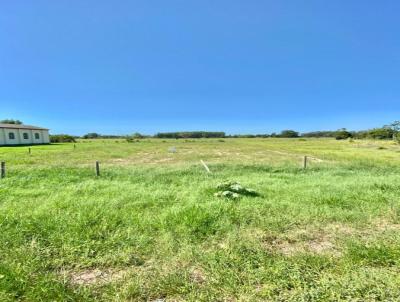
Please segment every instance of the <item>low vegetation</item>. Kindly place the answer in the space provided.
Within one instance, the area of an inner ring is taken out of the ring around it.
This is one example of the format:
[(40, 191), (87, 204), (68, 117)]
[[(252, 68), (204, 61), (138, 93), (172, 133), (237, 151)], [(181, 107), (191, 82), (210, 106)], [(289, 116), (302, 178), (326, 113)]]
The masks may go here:
[(294, 130), (284, 130), (279, 133), (251, 134), (232, 134), (228, 135), (224, 132), (194, 131), (174, 132), (158, 133), (153, 136), (149, 135), (144, 135), (137, 132), (131, 135), (124, 136), (112, 135), (104, 135), (96, 133), (89, 133), (81, 137), (84, 139), (98, 139), (117, 138), (126, 139), (130, 142), (134, 142), (138, 139), (147, 138), (178, 139), (203, 138), (300, 138), (335, 138), (338, 140), (343, 140), (351, 138), (360, 139), (392, 140), (399, 141), (400, 139), (400, 121), (396, 121), (389, 125), (386, 125), (380, 128), (375, 128), (367, 130), (356, 131), (352, 131), (342, 128), (335, 131), (317, 131), (301, 133)]
[(53, 143), (61, 143), (76, 142), (76, 141), (75, 137), (70, 135), (64, 134), (60, 134), (56, 135), (50, 135), (50, 142)]
[(157, 138), (173, 138), (177, 139), (182, 138), (222, 138), (226, 137), (225, 132), (217, 132), (197, 131), (193, 131), (189, 132), (174, 132), (162, 133), (158, 133), (154, 136)]
[(13, 119), (2, 119), (4, 120), (0, 120), (0, 123), (9, 124), (21, 125), (22, 123), (22, 121)]
[[(7, 162), (7, 177), (0, 180), (0, 301), (396, 301), (400, 295), (400, 281), (398, 270), (400, 263), (400, 146), (391, 141), (262, 138), (248, 139), (204, 139), (172, 140), (142, 138), (140, 143), (131, 144), (124, 139), (78, 140), (75, 148), (69, 143), (31, 147), (31, 155), (22, 147), (0, 147), (0, 160)], [(230, 200), (213, 195), (227, 179), (230, 186), (240, 183), (242, 188), (254, 190), (258, 194), (242, 194), (240, 198)], [(93, 163), (100, 160), (101, 177), (95, 176)], [(308, 168), (303, 170), (302, 161), (304, 154), (309, 156)], [(206, 172), (199, 160), (205, 160), (212, 173)]]

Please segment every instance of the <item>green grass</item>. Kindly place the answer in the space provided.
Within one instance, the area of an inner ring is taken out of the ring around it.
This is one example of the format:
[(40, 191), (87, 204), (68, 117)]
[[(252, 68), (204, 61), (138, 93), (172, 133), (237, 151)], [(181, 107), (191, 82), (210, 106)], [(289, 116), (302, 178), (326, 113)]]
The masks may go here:
[[(211, 139), (207, 140), (144, 140), (134, 143), (115, 140), (79, 141), (74, 149), (72, 144), (34, 146), (30, 156), (26, 147), (0, 147), (0, 160), (7, 162), (7, 177), (0, 182), (0, 301), (153, 301), (159, 299), (170, 301), (396, 301), (400, 295), (400, 147), (390, 142), (280, 139)], [(257, 191), (261, 196), (245, 196), (237, 200), (222, 199), (214, 196), (216, 185), (226, 180), (234, 180)], [(308, 170), (302, 170), (302, 155), (311, 156)], [(94, 176), (94, 163), (98, 159), (101, 163), (101, 177)], [(213, 173), (208, 175), (200, 163), (200, 158), (206, 162)], [(167, 152), (172, 145), (176, 147), (177, 153)]]

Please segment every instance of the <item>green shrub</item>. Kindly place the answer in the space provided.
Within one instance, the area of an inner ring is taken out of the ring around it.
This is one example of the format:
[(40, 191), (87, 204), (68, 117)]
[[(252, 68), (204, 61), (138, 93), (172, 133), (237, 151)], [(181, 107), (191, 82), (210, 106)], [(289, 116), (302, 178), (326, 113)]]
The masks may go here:
[(76, 142), (75, 137), (71, 136), (72, 135), (63, 134), (59, 134), (57, 135), (50, 135), (50, 142), (53, 143), (59, 143), (72, 142)]
[(343, 129), (338, 130), (335, 135), (336, 140), (344, 140), (350, 138), (352, 138), (352, 133), (343, 128)]

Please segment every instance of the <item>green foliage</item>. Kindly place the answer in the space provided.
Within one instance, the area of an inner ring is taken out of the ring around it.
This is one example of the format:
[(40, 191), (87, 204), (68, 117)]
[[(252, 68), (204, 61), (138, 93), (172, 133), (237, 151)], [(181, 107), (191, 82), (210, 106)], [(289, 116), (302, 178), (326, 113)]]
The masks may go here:
[(132, 136), (127, 136), (126, 139), (128, 142), (132, 142), (137, 141), (140, 139), (146, 138), (145, 137), (145, 136), (137, 132), (131, 135)]
[(368, 131), (367, 131), (366, 135), (368, 138), (377, 139), (393, 139), (395, 132), (394, 130), (388, 127), (384, 127), (382, 128), (375, 128)]
[(343, 140), (348, 139), (353, 137), (352, 133), (348, 131), (344, 128), (341, 129), (337, 131), (336, 130), (335, 136), (336, 140)]
[(317, 138), (330, 137), (335, 137), (337, 131), (316, 131), (312, 132), (302, 133), (301, 137), (313, 137)]
[(24, 123), (23, 122), (19, 120), (9, 119), (3, 119), (5, 120), (0, 120), (0, 123), (9, 124), (15, 124), (19, 125)]
[(59, 134), (55, 135), (50, 135), (50, 142), (53, 143), (63, 143), (72, 142), (76, 142), (75, 137), (70, 135), (64, 134)]
[(295, 138), (299, 137), (299, 133), (293, 130), (283, 130), (279, 135), (279, 137), (284, 138)]
[(218, 197), (223, 197), (236, 199), (241, 197), (242, 196), (257, 196), (259, 195), (255, 190), (243, 187), (241, 184), (235, 181), (226, 181), (217, 185), (216, 189), (218, 190), (214, 195)]
[(82, 138), (85, 139), (94, 139), (101, 138), (101, 135), (97, 133), (90, 133), (83, 135)]
[(226, 137), (224, 132), (217, 132), (197, 131), (193, 131), (191, 132), (174, 132), (162, 133), (158, 133), (154, 136), (157, 138), (172, 138), (176, 139), (185, 138), (222, 138)]
[(319, 131), (304, 133), (301, 135), (304, 137), (335, 137), (338, 139), (346, 139), (351, 137), (358, 139), (379, 139), (383, 140), (392, 139), (397, 139), (400, 128), (400, 121), (396, 121), (391, 124), (387, 126), (384, 126), (380, 128), (375, 128), (367, 130), (355, 131), (350, 132), (343, 128), (337, 131)]

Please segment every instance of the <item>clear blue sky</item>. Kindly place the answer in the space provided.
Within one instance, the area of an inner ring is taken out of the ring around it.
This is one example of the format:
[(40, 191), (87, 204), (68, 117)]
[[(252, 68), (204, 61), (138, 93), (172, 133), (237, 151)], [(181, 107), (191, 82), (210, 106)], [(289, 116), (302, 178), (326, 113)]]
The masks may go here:
[(400, 118), (400, 0), (371, 1), (359, 0), (310, 1), (287, 0), (217, 0), (148, 0), (144, 1), (60, 0), (37, 0), (15, 1), (0, 1), (0, 118), (18, 118), (26, 123), (49, 127), (53, 133), (83, 134), (89, 132), (126, 134), (138, 131), (145, 133), (180, 130), (221, 130), (230, 133), (265, 133), (291, 128), (301, 131), (346, 128), (359, 129), (380, 126)]

